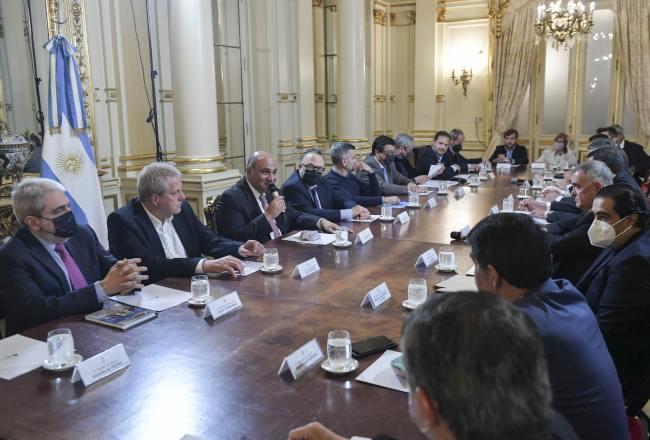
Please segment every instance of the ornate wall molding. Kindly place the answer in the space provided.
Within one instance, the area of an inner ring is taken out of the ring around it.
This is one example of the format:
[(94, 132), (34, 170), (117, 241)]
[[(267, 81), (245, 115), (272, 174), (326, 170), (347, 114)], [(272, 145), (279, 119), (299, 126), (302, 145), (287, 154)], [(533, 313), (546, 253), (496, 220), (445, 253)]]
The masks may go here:
[(173, 91), (169, 89), (160, 89), (159, 92), (161, 97), (160, 100), (162, 102), (173, 102)]
[(440, 8), (437, 8), (436, 19), (437, 23), (446, 22), (446, 8), (442, 7), (438, 7)]
[(387, 22), (386, 11), (381, 9), (375, 9), (377, 8), (373, 9), (373, 13), (374, 23), (379, 25), (386, 26)]

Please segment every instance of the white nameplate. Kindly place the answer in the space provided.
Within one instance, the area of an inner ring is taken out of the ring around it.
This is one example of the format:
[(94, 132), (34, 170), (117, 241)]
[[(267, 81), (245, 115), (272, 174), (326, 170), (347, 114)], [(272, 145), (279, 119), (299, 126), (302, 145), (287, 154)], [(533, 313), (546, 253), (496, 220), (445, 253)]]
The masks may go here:
[(455, 197), (457, 200), (463, 197), (465, 194), (464, 188), (461, 186), (456, 190), (455, 195)]
[(544, 163), (532, 163), (531, 166), (532, 169), (544, 169), (546, 168), (546, 164)]
[(390, 292), (386, 283), (385, 282), (371, 290), (365, 295), (361, 304), (361, 307), (363, 307), (369, 303), (370, 303), (373, 309), (375, 309), (382, 304), (387, 301), (391, 298)]
[(490, 210), (489, 212), (489, 216), (490, 215), (498, 214), (499, 213), (499, 209), (497, 205), (493, 205)]
[(325, 357), (316, 339), (315, 338), (310, 341), (283, 359), (281, 366), (277, 374), (281, 375), (289, 369), (295, 381), (297, 379), (308, 370), (321, 361)]
[(244, 307), (236, 291), (230, 293), (214, 300), (208, 303), (205, 308), (203, 318), (211, 317), (215, 320), (223, 316), (240, 309)]
[(432, 248), (431, 248), (419, 256), (415, 264), (415, 266), (422, 265), (422, 264), (427, 268), (431, 266), (433, 264), (438, 261), (438, 257), (434, 249)]
[(513, 166), (509, 163), (497, 163), (496, 168), (498, 170), (511, 170), (511, 166)]
[(124, 346), (120, 343), (103, 352), (96, 355), (81, 362), (75, 366), (73, 374), (70, 381), (74, 383), (81, 380), (84, 386), (88, 386), (130, 365), (130, 360), (125, 350)]
[(370, 229), (371, 228), (366, 228), (358, 233), (356, 239), (355, 238), (355, 243), (361, 243), (362, 245), (367, 243), (369, 241), (374, 237)]
[(302, 263), (297, 265), (292, 273), (291, 278), (296, 277), (300, 279), (304, 279), (308, 276), (320, 271), (320, 268), (316, 259), (317, 258), (312, 258)]
[(470, 226), (469, 225), (465, 225), (461, 230), (461, 234), (463, 237), (467, 237), (469, 234), (471, 230)]
[(396, 222), (402, 224), (404, 224), (410, 221), (410, 216), (409, 218), (408, 212), (405, 211), (401, 213), (396, 217)]
[(435, 198), (429, 198), (427, 202), (427, 207), (429, 208), (433, 208), (437, 206), (437, 202)]

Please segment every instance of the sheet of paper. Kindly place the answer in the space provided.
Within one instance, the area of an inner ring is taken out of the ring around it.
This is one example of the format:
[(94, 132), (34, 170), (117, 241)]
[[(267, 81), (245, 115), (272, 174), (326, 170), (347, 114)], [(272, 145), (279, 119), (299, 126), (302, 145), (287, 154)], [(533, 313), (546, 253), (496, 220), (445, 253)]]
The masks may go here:
[(469, 180), (470, 176), (470, 174), (459, 174), (455, 176), (455, 177), (466, 180)]
[(300, 239), (300, 232), (296, 233), (282, 239), (282, 240), (295, 242), (300, 244), (315, 245), (327, 245), (335, 241), (336, 237), (335, 234), (331, 234), (323, 233), (320, 234), (320, 239), (312, 241), (306, 241)]
[(240, 275), (245, 276), (247, 276), (258, 271), (262, 268), (263, 264), (262, 262), (258, 262), (254, 261), (244, 260), (243, 262), (244, 268), (244, 272)]
[(475, 265), (473, 265), (466, 273), (467, 276), (475, 276)]
[(402, 386), (397, 376), (391, 366), (391, 361), (401, 355), (403, 353), (391, 350), (387, 350), (372, 364), (358, 376), (356, 378), (357, 381), (363, 382), (404, 392), (408, 392), (408, 387)]
[(446, 183), (448, 188), (452, 187), (453, 186), (458, 185), (458, 181), (448, 181), (434, 180), (430, 180), (424, 183), (424, 185), (430, 188), (439, 188), (440, 183)]
[(391, 207), (395, 209), (398, 208), (402, 208), (406, 207), (408, 203), (405, 201), (400, 201), (400, 202), (393, 204), (390, 205)]
[(429, 177), (432, 177), (436, 175), (440, 169), (444, 167), (444, 165), (440, 164), (434, 164), (430, 166), (430, 168), (428, 174)]
[(546, 219), (542, 219), (533, 217), (534, 222), (539, 225), (548, 225), (549, 223)]
[(373, 222), (378, 219), (379, 219), (380, 215), (369, 215), (371, 216), (367, 219), (353, 219), (349, 221), (356, 222), (369, 223)]
[(418, 190), (418, 195), (421, 196), (426, 196), (433, 193), (434, 192), (429, 190), (425, 191), (422, 191)]
[(123, 303), (159, 312), (180, 304), (192, 298), (192, 294), (188, 292), (161, 286), (156, 284), (152, 284), (144, 287), (141, 291), (131, 295), (120, 295), (112, 296), (111, 299)]
[(439, 287), (441, 291), (478, 291), (473, 277), (462, 275), (456, 275), (444, 281), (437, 283), (435, 287)]
[(20, 335), (15, 335), (4, 339), (0, 340), (0, 378), (8, 380), (12, 379), (42, 366), (44, 361), (48, 356), (47, 343)]

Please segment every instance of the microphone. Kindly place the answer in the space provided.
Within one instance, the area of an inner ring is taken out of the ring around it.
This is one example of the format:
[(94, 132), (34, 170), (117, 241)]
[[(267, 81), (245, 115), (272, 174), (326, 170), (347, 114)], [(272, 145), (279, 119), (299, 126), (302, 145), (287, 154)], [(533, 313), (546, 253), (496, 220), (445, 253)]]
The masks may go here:
[[(270, 192), (273, 199), (276, 199), (281, 196), (280, 191), (277, 186), (273, 183), (268, 184), (268, 191)], [(281, 217), (285, 224), (288, 224), (286, 217), (286, 213), (282, 212), (279, 217)]]
[(463, 230), (461, 231), (452, 231), (450, 234), (450, 238), (454, 240), (460, 241), (464, 241), (467, 237), (468, 236), (470, 231), (468, 230)]

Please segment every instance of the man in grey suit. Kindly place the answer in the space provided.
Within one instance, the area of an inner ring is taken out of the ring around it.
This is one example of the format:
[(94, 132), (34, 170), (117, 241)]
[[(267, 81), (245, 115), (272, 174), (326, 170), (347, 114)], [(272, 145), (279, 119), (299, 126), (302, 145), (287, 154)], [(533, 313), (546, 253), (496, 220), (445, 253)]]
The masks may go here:
[[(386, 136), (378, 136), (373, 143), (371, 155), (364, 160), (374, 171), (380, 187), (382, 195), (386, 196), (395, 195), (402, 195), (417, 191), (417, 185), (410, 179), (397, 171), (395, 164), (395, 147), (393, 139)], [(362, 175), (361, 180), (368, 180), (367, 175)]]

